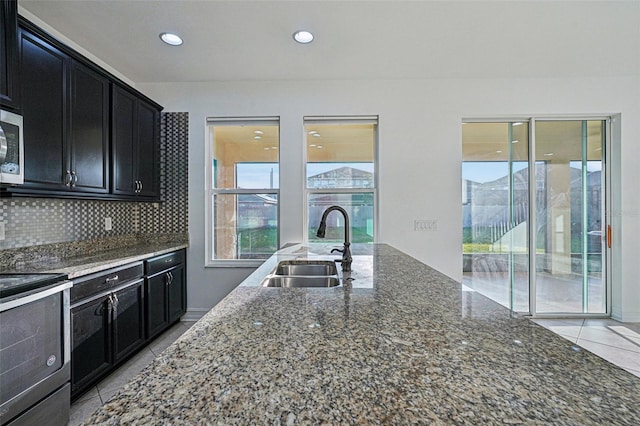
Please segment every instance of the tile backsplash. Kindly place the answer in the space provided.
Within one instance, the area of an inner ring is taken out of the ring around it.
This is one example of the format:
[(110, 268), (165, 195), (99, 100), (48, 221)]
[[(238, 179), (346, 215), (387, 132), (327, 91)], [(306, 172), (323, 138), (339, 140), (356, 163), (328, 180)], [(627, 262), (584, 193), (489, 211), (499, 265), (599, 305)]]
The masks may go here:
[[(162, 198), (162, 203), (150, 203), (92, 200), (74, 200), (43, 198), (22, 198), (0, 199), (0, 219), (5, 225), (5, 239), (0, 242), (0, 249), (11, 249), (58, 243), (133, 235), (162, 234), (187, 234), (188, 182), (188, 113), (163, 113), (161, 123), (161, 142), (160, 171)], [(105, 220), (108, 216), (112, 220), (112, 230), (105, 231)]]

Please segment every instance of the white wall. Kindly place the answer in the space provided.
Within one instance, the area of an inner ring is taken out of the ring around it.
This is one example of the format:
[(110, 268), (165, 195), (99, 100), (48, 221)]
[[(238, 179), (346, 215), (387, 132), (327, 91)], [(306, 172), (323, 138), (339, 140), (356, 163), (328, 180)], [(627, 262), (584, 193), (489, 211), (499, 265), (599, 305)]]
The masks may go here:
[[(640, 192), (637, 187), (640, 180), (640, 76), (631, 77), (580, 79), (461, 79), (373, 81), (287, 81), (138, 84), (138, 88), (165, 107), (165, 111), (186, 111), (190, 113), (189, 226), (190, 230), (188, 310), (192, 317), (212, 307), (252, 270), (204, 267), (204, 202), (205, 116), (281, 116), (281, 214), (286, 211), (287, 221), (281, 221), (281, 242), (302, 241), (303, 115), (379, 115), (379, 241), (390, 244), (456, 279), (461, 281), (461, 118), (466, 117), (536, 116), (578, 114), (621, 114), (622, 144), (617, 147), (620, 163), (615, 172), (621, 182), (612, 211), (614, 227), (614, 317), (627, 321), (640, 321)], [(439, 229), (434, 232), (415, 232), (413, 226), (414, 219), (437, 219)]]

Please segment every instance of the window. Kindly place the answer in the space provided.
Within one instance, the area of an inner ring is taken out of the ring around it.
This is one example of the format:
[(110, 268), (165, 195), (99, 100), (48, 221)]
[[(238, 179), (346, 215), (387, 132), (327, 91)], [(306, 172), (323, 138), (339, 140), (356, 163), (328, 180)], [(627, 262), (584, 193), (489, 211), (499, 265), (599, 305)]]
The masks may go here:
[(210, 167), (207, 175), (208, 203), (207, 257), (208, 263), (214, 261), (218, 263), (228, 261), (236, 266), (239, 260), (252, 264), (267, 258), (278, 249), (279, 145), (279, 122), (277, 118), (237, 119), (222, 119), (208, 118), (208, 126)]
[(329, 216), (327, 222), (326, 239), (320, 239), (316, 236), (317, 228), (324, 210), (333, 205), (339, 205), (349, 213), (352, 243), (369, 243), (374, 241), (374, 235), (376, 187), (375, 160), (377, 133), (377, 117), (346, 118), (305, 118), (306, 150), (307, 154), (306, 171), (307, 205), (307, 232), (309, 242), (344, 241), (343, 217), (337, 213)]

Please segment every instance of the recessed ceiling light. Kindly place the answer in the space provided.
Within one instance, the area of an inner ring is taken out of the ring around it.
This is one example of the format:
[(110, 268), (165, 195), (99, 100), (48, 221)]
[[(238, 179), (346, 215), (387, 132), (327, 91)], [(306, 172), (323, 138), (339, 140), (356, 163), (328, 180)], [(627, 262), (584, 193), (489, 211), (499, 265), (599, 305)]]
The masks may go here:
[(324, 147), (321, 145), (317, 145), (316, 147), (317, 149), (321, 149)]
[(496, 150), (496, 153), (501, 153), (504, 151), (500, 150)]
[(299, 30), (295, 32), (294, 31), (293, 37), (295, 41), (302, 44), (306, 44), (312, 42), (314, 38), (313, 34), (311, 32), (304, 30)]
[(514, 121), (513, 126), (519, 126), (523, 124), (522, 122), (515, 122)]
[(510, 143), (514, 144), (519, 142), (519, 140), (512, 140), (512, 142)]
[(253, 139), (258, 140), (262, 139), (262, 136), (258, 135), (255, 135), (253, 138)]
[(164, 32), (166, 33), (161, 33), (159, 36), (163, 42), (173, 46), (178, 46), (183, 44), (183, 41), (181, 37), (175, 34)]
[(320, 134), (316, 132), (316, 133), (311, 134), (313, 135), (311, 136), (316, 137), (318, 138), (322, 136)]
[(551, 152), (547, 153), (544, 153), (544, 156), (551, 156), (555, 155)]
[(262, 135), (263, 133), (263, 131), (259, 130), (255, 130), (253, 133), (257, 135)]

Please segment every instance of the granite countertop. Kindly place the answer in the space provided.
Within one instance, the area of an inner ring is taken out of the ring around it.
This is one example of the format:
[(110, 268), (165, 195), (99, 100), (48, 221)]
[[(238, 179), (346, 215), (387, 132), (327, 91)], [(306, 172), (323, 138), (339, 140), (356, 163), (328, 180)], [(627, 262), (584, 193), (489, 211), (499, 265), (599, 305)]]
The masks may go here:
[(71, 279), (97, 272), (171, 252), (180, 249), (188, 247), (188, 244), (176, 242), (155, 242), (136, 245), (101, 251), (97, 253), (84, 256), (76, 256), (65, 258), (50, 257), (38, 262), (32, 262), (22, 267), (10, 269), (3, 272), (38, 272), (65, 273)]
[(388, 245), (373, 245), (364, 254), (354, 247), (353, 280), (333, 288), (263, 288), (258, 284), (278, 260), (324, 256), (301, 246), (291, 247), (274, 256), (185, 333), (89, 419), (85, 424), (160, 424), (183, 425), (206, 424), (480, 424), (640, 424), (640, 379), (524, 318), (513, 317), (507, 309), (473, 291), (463, 291), (459, 283)]

